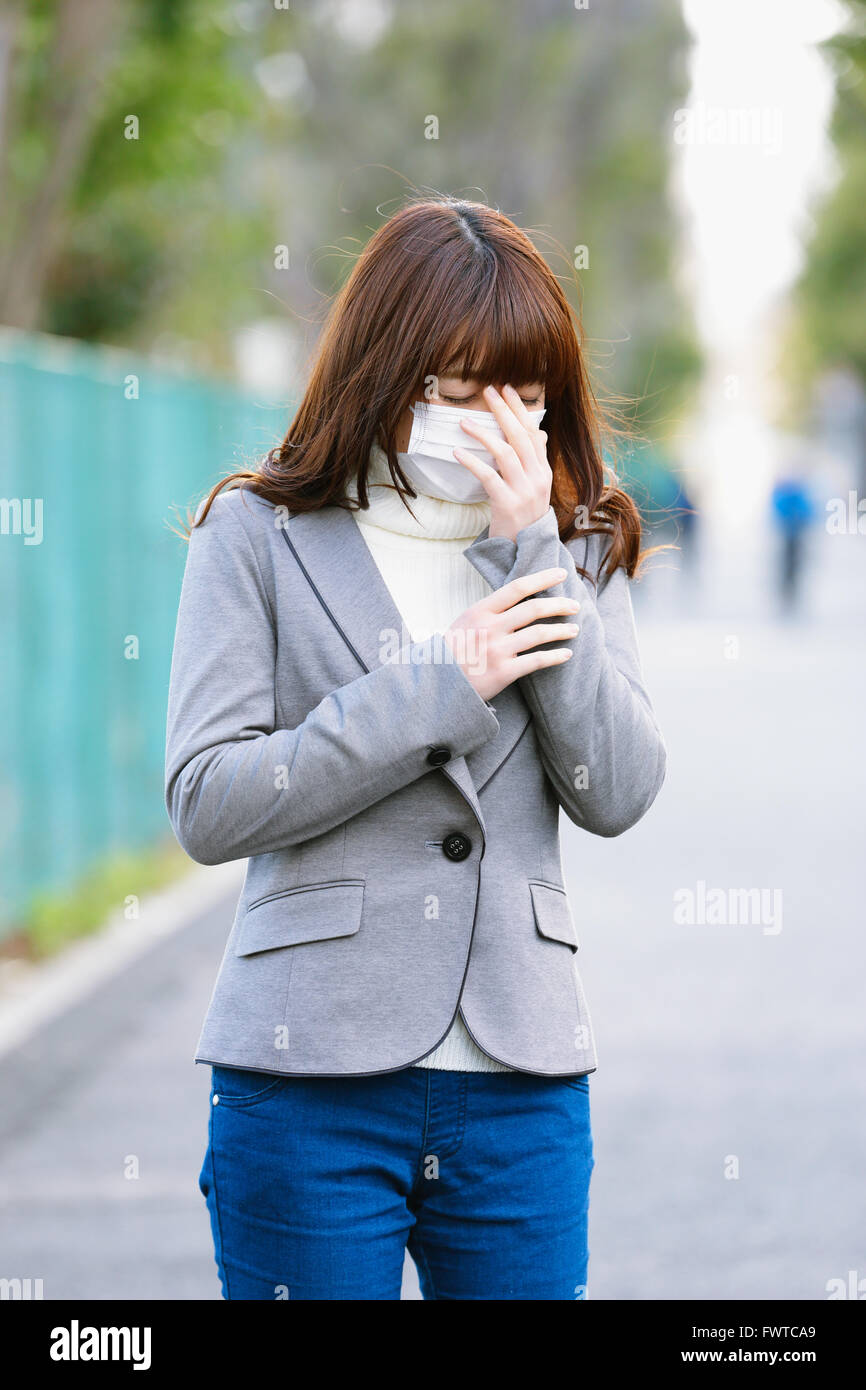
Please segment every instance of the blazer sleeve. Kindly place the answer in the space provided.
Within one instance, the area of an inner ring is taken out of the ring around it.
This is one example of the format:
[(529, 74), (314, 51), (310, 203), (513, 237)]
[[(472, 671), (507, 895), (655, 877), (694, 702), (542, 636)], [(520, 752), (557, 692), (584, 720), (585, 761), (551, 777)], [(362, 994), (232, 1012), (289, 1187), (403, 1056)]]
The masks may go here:
[(579, 538), (564, 545), (559, 538), (555, 513), (551, 507), (544, 516), (519, 532), (515, 541), (482, 533), (463, 554), (497, 588), (515, 578), (556, 566), (566, 569), (568, 578), (549, 593), (566, 593), (581, 605), (573, 620), (579, 627), (569, 662), (522, 677), (519, 685), (532, 714), (543, 763), (563, 810), (572, 822), (592, 833), (608, 837), (619, 835), (637, 822), (651, 806), (664, 780), (667, 752), (642, 678), (628, 576), (622, 568), (594, 583), (578, 576), (576, 563), (596, 576), (603, 561), (602, 548), (608, 543), (606, 534)]
[(270, 602), (250, 536), (230, 505), (217, 499), (203, 524), (192, 529), (181, 592), (171, 666), (166, 727), (165, 802), (176, 837), (191, 859), (209, 865), (276, 850), (322, 834), (431, 770), (426, 756), (433, 747), (446, 746), (455, 757), (471, 752), (496, 734), (500, 726), (490, 706), (477, 694), (457, 663), (430, 641), (411, 644), (411, 659), (384, 665), (332, 691), (294, 728), (277, 727), (275, 672), (277, 640)]

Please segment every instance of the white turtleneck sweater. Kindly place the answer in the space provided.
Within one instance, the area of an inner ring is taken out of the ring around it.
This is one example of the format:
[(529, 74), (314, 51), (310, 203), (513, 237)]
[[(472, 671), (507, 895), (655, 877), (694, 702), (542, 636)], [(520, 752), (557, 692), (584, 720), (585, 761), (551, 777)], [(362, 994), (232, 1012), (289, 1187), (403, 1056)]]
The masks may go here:
[[(370, 508), (352, 514), (413, 641), (421, 641), (448, 628), (457, 616), (491, 592), (491, 587), (462, 553), (490, 522), (489, 502), (458, 503), (420, 494), (409, 502), (417, 520), (413, 520), (392, 484), (385, 451), (375, 444), (370, 457), (369, 484)], [(416, 1066), (459, 1071), (512, 1071), (489, 1057), (472, 1041), (459, 1013), (442, 1043)]]

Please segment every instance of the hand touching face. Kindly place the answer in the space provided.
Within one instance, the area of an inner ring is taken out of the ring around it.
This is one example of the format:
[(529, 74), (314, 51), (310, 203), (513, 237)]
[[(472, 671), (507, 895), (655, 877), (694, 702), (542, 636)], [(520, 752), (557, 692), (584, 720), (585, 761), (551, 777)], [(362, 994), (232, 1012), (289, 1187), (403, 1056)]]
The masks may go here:
[(491, 506), (490, 537), (503, 536), (515, 541), (518, 531), (542, 517), (550, 506), (552, 475), (546, 452), (547, 435), (533, 423), (529, 415), (529, 408), (540, 409), (544, 398), (528, 407), (521, 394), (508, 384), (500, 392), (490, 385), (482, 393), (487, 410), (494, 415), (506, 439), (502, 440), (472, 421), (469, 415), (461, 423), (463, 428), (486, 448), (496, 461), (496, 469), (481, 461), (467, 450), (455, 448), (454, 455), (478, 480), (487, 493)]
[[(504, 536), (514, 540), (518, 531), (544, 515), (550, 504), (552, 473), (546, 455), (547, 435), (533, 424), (528, 412), (544, 409), (545, 399), (543, 383), (531, 383), (518, 391), (506, 384), (500, 391), (492, 386), (458, 376), (441, 376), (436, 383), (436, 392), (420, 399), (451, 407), (464, 407), (467, 413), (461, 427), (492, 455), (496, 462), (496, 468), (484, 463), (467, 450), (455, 448), (454, 458), (476, 477), (489, 498), (491, 506), (490, 536)], [(494, 414), (505, 438), (500, 439), (472, 420), (472, 415), (479, 412)], [(406, 451), (411, 427), (411, 415), (410, 420), (398, 429), (396, 445), (398, 451)]]

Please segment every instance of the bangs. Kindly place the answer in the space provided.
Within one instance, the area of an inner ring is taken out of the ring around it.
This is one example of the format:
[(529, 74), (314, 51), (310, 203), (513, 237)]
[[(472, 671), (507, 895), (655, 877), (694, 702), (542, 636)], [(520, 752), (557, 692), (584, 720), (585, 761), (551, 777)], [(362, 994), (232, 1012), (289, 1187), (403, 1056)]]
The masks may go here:
[(547, 266), (542, 271), (524, 260), (521, 266), (500, 259), (488, 285), (468, 305), (461, 294), (439, 306), (431, 356), (436, 376), (452, 375), (486, 382), (522, 386), (539, 381), (550, 396), (560, 395), (579, 372), (579, 348), (567, 301)]

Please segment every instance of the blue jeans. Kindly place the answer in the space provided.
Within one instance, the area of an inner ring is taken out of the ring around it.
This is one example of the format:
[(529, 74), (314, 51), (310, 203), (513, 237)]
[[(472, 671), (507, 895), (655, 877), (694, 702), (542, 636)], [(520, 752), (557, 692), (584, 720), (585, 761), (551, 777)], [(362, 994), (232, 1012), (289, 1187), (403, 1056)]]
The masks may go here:
[(424, 1299), (481, 1300), (572, 1300), (586, 1297), (588, 1195), (593, 1162), (588, 1075), (550, 1079), (521, 1073), (475, 1073), (411, 1068), (371, 1077), (300, 1078), (213, 1065), (208, 1145), (198, 1181), (208, 1206), (223, 1297), (234, 1300), (399, 1300), (405, 1248), (415, 1260)]

